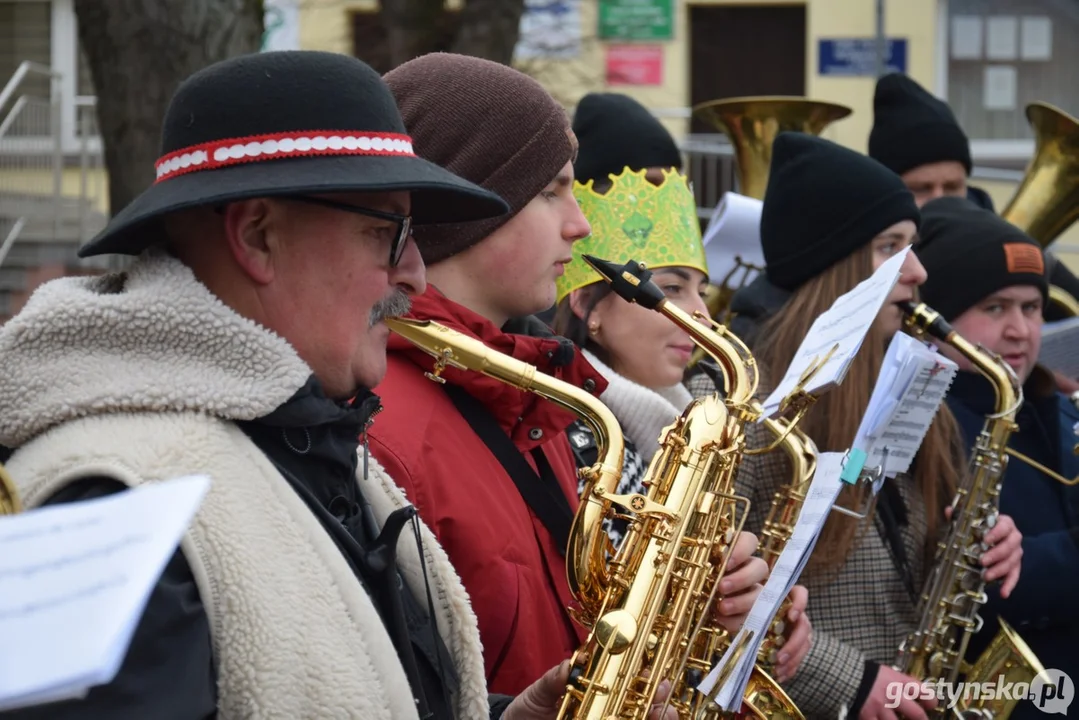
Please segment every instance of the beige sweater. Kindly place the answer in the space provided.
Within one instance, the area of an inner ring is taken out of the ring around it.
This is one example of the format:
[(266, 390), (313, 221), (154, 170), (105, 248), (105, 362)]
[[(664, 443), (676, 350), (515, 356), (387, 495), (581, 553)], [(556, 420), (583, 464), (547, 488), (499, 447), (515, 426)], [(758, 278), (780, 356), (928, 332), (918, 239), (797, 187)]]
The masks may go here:
[[(209, 615), (219, 676), (219, 709), (221, 718), (334, 718), (411, 719), (417, 716), (408, 682), (375, 608), (330, 537), (285, 480), (233, 422), (266, 415), (301, 387), (311, 372), (285, 341), (228, 310), (175, 259), (149, 254), (122, 276), (59, 279), (39, 288), (22, 313), (0, 330), (0, 443), (17, 449), (8, 466), (28, 507), (34, 507), (68, 483), (90, 475), (109, 475), (133, 487), (193, 472), (210, 474), (212, 487), (181, 544)], [(479, 634), (465, 590), (433, 535), (423, 527), (423, 551), (439, 629), (454, 660), (462, 689), (454, 699), (458, 719), (471, 720), (488, 714)], [(408, 501), (373, 459), (363, 489), (380, 521)], [(411, 532), (400, 536), (399, 558), (408, 586), (424, 606), (426, 601), (418, 547)]]

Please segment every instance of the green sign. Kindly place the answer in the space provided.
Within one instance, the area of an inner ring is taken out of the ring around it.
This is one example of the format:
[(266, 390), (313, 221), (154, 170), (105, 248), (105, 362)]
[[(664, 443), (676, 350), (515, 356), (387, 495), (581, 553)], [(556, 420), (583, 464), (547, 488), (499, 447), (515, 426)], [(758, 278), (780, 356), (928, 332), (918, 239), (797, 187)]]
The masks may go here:
[(668, 40), (673, 38), (673, 15), (672, 0), (599, 0), (599, 38), (605, 40)]

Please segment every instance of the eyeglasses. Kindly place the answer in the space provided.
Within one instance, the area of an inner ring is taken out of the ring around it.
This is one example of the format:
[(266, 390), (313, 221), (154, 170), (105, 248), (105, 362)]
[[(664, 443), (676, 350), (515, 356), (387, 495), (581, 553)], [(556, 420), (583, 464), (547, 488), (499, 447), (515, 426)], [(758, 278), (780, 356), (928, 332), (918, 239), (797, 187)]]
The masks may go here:
[(400, 261), (411, 233), (412, 219), (411, 215), (404, 215), (376, 210), (328, 199), (301, 195), (290, 195), (286, 198), (374, 218), (395, 222), (398, 227), (397, 233), (391, 244), (389, 263), (390, 267), (396, 267)]

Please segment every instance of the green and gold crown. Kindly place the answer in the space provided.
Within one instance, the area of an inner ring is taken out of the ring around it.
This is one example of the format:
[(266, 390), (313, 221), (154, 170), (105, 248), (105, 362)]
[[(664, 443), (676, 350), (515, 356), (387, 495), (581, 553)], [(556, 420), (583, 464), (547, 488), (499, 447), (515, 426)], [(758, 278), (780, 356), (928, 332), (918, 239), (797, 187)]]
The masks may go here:
[(625, 168), (605, 194), (594, 192), (592, 179), (586, 185), (575, 181), (573, 193), (591, 226), (591, 235), (573, 244), (573, 259), (557, 282), (557, 301), (561, 300), (574, 290), (603, 280), (582, 258), (583, 253), (621, 264), (631, 259), (645, 263), (649, 269), (664, 267), (686, 267), (698, 269), (707, 276), (707, 263), (698, 219), (695, 199), (685, 176), (677, 172), (663, 170), (664, 178), (662, 184), (654, 185), (645, 178), (646, 170), (635, 171)]

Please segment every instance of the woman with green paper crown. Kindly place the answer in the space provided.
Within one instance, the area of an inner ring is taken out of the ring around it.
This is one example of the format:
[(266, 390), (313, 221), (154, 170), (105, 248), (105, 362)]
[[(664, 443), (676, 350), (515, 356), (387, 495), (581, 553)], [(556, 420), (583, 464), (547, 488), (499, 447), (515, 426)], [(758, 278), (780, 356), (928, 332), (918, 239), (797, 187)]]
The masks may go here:
[[(554, 331), (572, 340), (609, 383), (600, 398), (618, 418), (625, 436), (625, 459), (618, 493), (647, 492), (642, 483), (649, 463), (659, 447), (660, 435), (694, 399), (681, 381), (694, 347), (689, 335), (660, 314), (619, 298), (581, 256), (587, 254), (619, 263), (641, 261), (653, 272), (652, 280), (682, 311), (708, 313), (701, 295), (709, 278), (693, 194), (684, 175), (664, 170), (661, 183), (647, 177), (645, 170), (624, 169), (603, 193), (595, 191), (593, 181), (574, 184), (574, 194), (591, 227), (591, 235), (573, 245), (574, 258), (558, 281)], [(804, 611), (807, 600), (805, 588), (797, 587), (789, 617), (792, 627), (786, 647), (788, 657), (776, 667), (779, 681), (793, 675), (809, 647), (810, 625)], [(580, 467), (592, 465), (597, 451), (590, 429), (579, 421), (567, 430)], [(614, 520), (607, 531), (617, 547), (626, 529), (625, 521)], [(748, 572), (748, 564), (727, 570), (729, 574)]]

